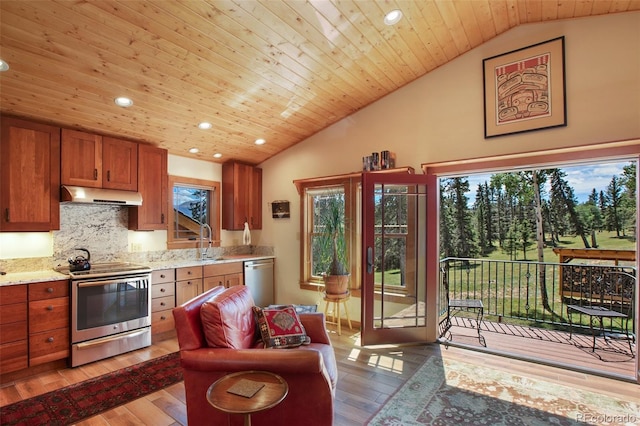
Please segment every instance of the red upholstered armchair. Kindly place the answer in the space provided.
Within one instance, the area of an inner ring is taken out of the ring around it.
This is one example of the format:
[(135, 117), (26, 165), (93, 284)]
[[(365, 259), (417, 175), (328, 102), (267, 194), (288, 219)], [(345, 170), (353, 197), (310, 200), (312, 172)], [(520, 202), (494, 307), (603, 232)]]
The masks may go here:
[(226, 289), (220, 285), (173, 309), (179, 345), (186, 393), (188, 423), (195, 426), (210, 425), (242, 424), (243, 416), (226, 414), (212, 407), (206, 399), (206, 392), (211, 384), (226, 374), (239, 371), (260, 370), (270, 371), (283, 377), (288, 382), (289, 394), (279, 405), (265, 411), (252, 414), (251, 420), (254, 426), (285, 425), (325, 426), (333, 424), (333, 406), (337, 377), (337, 369), (334, 351), (325, 327), (324, 313), (299, 313), (300, 320), (311, 340), (310, 344), (294, 348), (282, 349), (265, 348), (258, 332), (252, 309), (254, 303), (248, 288), (239, 285)]

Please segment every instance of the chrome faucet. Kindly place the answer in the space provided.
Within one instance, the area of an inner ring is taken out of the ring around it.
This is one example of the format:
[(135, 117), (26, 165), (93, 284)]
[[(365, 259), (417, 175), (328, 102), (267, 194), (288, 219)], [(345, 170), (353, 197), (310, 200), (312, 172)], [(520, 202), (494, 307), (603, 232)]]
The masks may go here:
[[(200, 253), (200, 259), (206, 259), (208, 251), (212, 246), (212, 231), (210, 226), (206, 223), (202, 223), (200, 226)], [(206, 249), (204, 246), (204, 232), (205, 228), (207, 231), (207, 237), (208, 245)]]

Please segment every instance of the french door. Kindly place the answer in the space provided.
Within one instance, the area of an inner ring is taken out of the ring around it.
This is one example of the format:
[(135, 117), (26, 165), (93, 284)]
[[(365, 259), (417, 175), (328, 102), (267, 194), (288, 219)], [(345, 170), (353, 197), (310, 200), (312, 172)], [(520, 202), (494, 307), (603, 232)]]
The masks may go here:
[(438, 277), (437, 246), (437, 180), (435, 176), (415, 175), (400, 173), (363, 173), (362, 190), (362, 324), (361, 337), (363, 345), (410, 343), (435, 341), (437, 321), (436, 298)]

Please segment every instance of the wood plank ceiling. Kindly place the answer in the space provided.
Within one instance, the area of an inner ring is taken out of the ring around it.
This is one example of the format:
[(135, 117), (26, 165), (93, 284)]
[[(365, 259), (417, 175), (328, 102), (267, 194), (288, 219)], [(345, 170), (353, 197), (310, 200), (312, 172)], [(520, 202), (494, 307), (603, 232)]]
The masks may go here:
[[(171, 153), (220, 163), (231, 159), (257, 164), (515, 26), (537, 22), (640, 10), (640, 0), (307, 0), (206, 0), (179, 1), (99, 0), (1, 0), (0, 5), (0, 58), (8, 63), (11, 69), (0, 73), (0, 112), (78, 129), (147, 142), (167, 148)], [(396, 26), (383, 24), (384, 14), (398, 8), (404, 16)], [(116, 96), (132, 97), (134, 105), (126, 110), (113, 104)], [(201, 131), (196, 125), (202, 121), (212, 122), (213, 128)], [(253, 141), (263, 137), (267, 143), (258, 147)], [(196, 155), (188, 152), (192, 146), (200, 150)], [(221, 159), (214, 159), (214, 153), (222, 153)]]

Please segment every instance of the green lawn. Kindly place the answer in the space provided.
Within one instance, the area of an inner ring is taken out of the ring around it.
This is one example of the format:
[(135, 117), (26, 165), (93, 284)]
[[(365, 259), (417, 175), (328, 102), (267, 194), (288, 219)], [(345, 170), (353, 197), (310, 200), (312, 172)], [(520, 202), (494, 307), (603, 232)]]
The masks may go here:
[[(628, 236), (617, 237), (615, 232), (604, 231), (596, 233), (596, 242), (598, 245), (597, 249), (626, 250), (635, 250), (636, 245), (635, 238)], [(520, 249), (514, 259), (510, 259), (510, 255), (501, 249), (497, 248), (489, 255), (483, 258), (489, 259), (498, 260), (537, 261), (537, 255), (535, 241), (532, 241), (532, 244), (527, 248), (526, 257)], [(557, 248), (569, 248), (580, 249), (585, 248), (582, 239), (576, 236), (563, 236)], [(553, 251), (554, 247), (548, 246), (544, 248), (544, 262), (559, 262), (558, 256)], [(591, 239), (587, 238), (590, 245)]]

